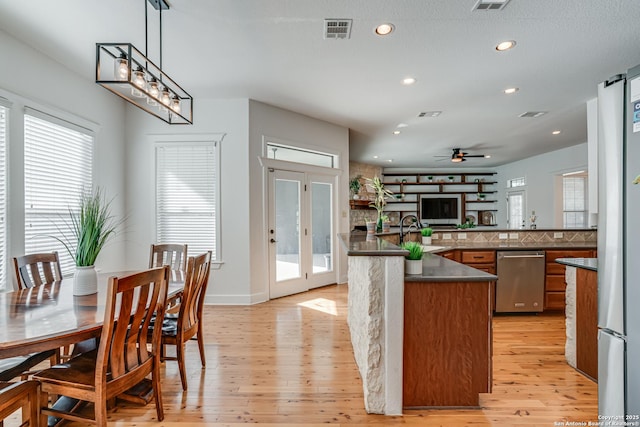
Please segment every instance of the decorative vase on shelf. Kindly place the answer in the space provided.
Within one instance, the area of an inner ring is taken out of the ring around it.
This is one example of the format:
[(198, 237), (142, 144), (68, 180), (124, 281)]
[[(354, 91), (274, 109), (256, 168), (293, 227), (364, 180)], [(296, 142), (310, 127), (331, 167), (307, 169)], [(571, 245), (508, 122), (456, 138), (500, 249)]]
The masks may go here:
[(97, 293), (97, 275), (95, 270), (95, 266), (77, 266), (74, 275), (73, 294), (77, 296), (89, 295), (92, 294)]

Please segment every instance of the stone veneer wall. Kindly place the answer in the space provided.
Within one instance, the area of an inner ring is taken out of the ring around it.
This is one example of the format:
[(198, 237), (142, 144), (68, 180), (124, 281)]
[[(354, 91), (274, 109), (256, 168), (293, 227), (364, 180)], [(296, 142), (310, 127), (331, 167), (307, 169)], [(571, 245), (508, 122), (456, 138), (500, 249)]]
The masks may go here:
[[(457, 244), (464, 247), (464, 243), (483, 243), (487, 242), (498, 243), (511, 243), (515, 242), (528, 243), (564, 243), (568, 242), (575, 243), (590, 242), (597, 243), (597, 230), (569, 230), (565, 229), (557, 230), (477, 230), (470, 229), (462, 230), (443, 230), (435, 229), (432, 238), (434, 245), (443, 244)], [(460, 239), (460, 233), (466, 234), (466, 239)], [(561, 233), (563, 237), (554, 237), (557, 233)], [(506, 235), (508, 239), (501, 239), (500, 235)]]
[[(383, 168), (373, 165), (354, 162), (349, 162), (349, 181), (357, 175), (362, 175), (363, 178), (372, 178), (376, 176), (382, 177)], [(372, 221), (376, 219), (376, 213), (375, 209), (350, 209), (350, 229), (353, 229), (357, 225), (365, 225), (367, 220), (368, 219)], [(366, 187), (361, 189), (359, 194), (361, 199), (366, 199), (370, 200), (373, 199), (373, 193), (366, 192)]]
[(403, 297), (404, 258), (399, 256), (349, 256), (348, 322), (355, 359), (363, 382), (364, 400), (367, 413), (393, 415), (402, 414), (402, 377)]
[(577, 268), (570, 266), (566, 266), (565, 273), (565, 281), (567, 284), (565, 297), (566, 301), (565, 314), (566, 334), (565, 353), (565, 357), (569, 365), (575, 368), (577, 367), (576, 340), (576, 292), (577, 288), (576, 279)]

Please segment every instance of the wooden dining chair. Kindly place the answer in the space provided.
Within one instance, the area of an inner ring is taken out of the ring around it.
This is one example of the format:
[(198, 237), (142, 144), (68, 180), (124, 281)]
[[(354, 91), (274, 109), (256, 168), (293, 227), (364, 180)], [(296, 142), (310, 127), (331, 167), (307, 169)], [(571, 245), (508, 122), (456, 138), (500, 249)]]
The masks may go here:
[[(62, 280), (62, 274), (57, 251), (49, 253), (41, 253), (31, 254), (13, 258), (14, 265), (17, 283), (19, 289), (24, 289), (51, 283)], [(29, 371), (42, 362), (48, 359), (53, 364), (58, 363), (60, 356), (60, 351), (52, 350), (48, 350), (39, 353), (35, 353), (3, 360), (0, 360), (0, 380), (7, 381), (16, 378), (26, 379), (30, 373)]]
[(168, 264), (172, 270), (177, 270), (186, 271), (187, 263), (187, 255), (188, 245), (176, 244), (151, 244), (149, 263), (149, 268), (160, 267)]
[(29, 380), (12, 383), (4, 382), (0, 382), (0, 426), (3, 426), (4, 420), (21, 408), (21, 416), (22, 422), (21, 427), (25, 426), (36, 427), (40, 426), (39, 413), (40, 384), (36, 381)]
[(16, 277), (19, 289), (28, 288), (57, 281), (62, 280), (62, 273), (58, 253), (54, 251), (50, 253), (36, 253), (13, 258)]
[[(110, 277), (104, 319), (98, 349), (81, 354), (64, 363), (42, 371), (32, 377), (42, 383), (42, 395), (41, 422), (45, 423), (46, 415), (81, 422), (92, 421), (101, 427), (107, 426), (107, 402), (131, 388), (145, 381), (150, 374), (158, 421), (164, 420), (160, 380), (160, 357), (161, 329), (149, 334), (152, 318), (162, 318), (165, 310), (170, 269), (165, 266), (122, 277)], [(90, 418), (74, 413), (59, 411), (46, 405), (49, 394), (60, 395), (94, 403), (94, 417)]]
[[(184, 288), (177, 316), (167, 314), (162, 323), (162, 349), (161, 356), (163, 360), (177, 360), (183, 389), (187, 391), (187, 383), (185, 363), (185, 343), (196, 336), (198, 344), (202, 367), (206, 366), (202, 315), (204, 302), (209, 276), (212, 252), (210, 251), (194, 257), (188, 258)], [(166, 356), (166, 345), (176, 345), (176, 357), (171, 357)]]

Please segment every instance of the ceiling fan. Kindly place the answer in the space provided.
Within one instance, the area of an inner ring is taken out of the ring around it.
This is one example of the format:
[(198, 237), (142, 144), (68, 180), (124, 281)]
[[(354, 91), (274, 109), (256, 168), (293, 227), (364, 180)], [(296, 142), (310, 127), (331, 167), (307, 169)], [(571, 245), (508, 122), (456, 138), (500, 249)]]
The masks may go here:
[[(453, 152), (450, 158), (451, 158), (451, 162), (457, 163), (461, 162), (466, 161), (466, 158), (486, 158), (490, 156), (484, 155), (471, 155), (466, 152), (464, 152), (459, 148), (453, 148), (452, 150)], [(434, 156), (437, 157), (450, 157), (448, 156)]]

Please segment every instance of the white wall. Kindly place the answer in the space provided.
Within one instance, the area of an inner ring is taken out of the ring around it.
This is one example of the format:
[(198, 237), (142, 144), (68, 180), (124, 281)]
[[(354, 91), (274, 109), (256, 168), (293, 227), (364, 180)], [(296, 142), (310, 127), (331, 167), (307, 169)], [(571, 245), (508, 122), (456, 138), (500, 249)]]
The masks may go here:
[[(268, 265), (265, 251), (267, 233), (265, 220), (266, 186), (264, 171), (258, 159), (262, 151), (262, 135), (284, 140), (323, 147), (340, 152), (344, 165), (348, 165), (348, 129), (258, 102), (245, 99), (227, 100), (197, 99), (194, 103), (194, 126), (170, 126), (132, 106), (127, 108), (126, 151), (126, 165), (128, 228), (127, 256), (128, 268), (139, 268), (147, 266), (149, 245), (155, 241), (154, 204), (154, 141), (160, 135), (164, 138), (171, 135), (226, 133), (221, 148), (221, 256), (223, 262), (212, 271), (206, 301), (215, 304), (250, 304), (268, 300)], [(348, 204), (347, 181), (341, 185), (344, 206)], [(349, 231), (346, 218), (337, 226), (341, 232)]]
[[(96, 130), (94, 158), (94, 183), (103, 187), (109, 197), (115, 197), (112, 206), (114, 215), (124, 215), (124, 105), (122, 101), (86, 77), (80, 76), (4, 32), (0, 30), (0, 49), (3, 59), (0, 69), (0, 95), (13, 103), (10, 113), (8, 158), (9, 166), (8, 187), (9, 233), (8, 258), (24, 254), (24, 228), (23, 129), (22, 112), (25, 105)], [(97, 268), (107, 271), (121, 268), (124, 263), (124, 240), (121, 233), (107, 245), (97, 260)], [(13, 273), (9, 270), (8, 277), (13, 278)]]
[(537, 217), (536, 223), (538, 228), (562, 228), (562, 222), (558, 223), (557, 213), (562, 211), (561, 198), (557, 198), (557, 177), (563, 173), (580, 170), (587, 170), (587, 159), (588, 155), (587, 142), (581, 144), (532, 157), (496, 168), (498, 181), (497, 206), (497, 211), (498, 228), (507, 228), (506, 188), (508, 180), (521, 177), (525, 177), (527, 185), (522, 188), (526, 190), (525, 209), (528, 227), (528, 218), (532, 210), (535, 210)]
[(249, 304), (251, 289), (248, 265), (250, 261), (249, 238), (249, 213), (248, 126), (248, 99), (224, 100), (204, 100), (196, 99), (194, 103), (194, 124), (189, 126), (172, 126), (132, 106), (127, 108), (129, 119), (126, 131), (127, 146), (126, 151), (127, 165), (126, 165), (128, 228), (127, 256), (128, 268), (147, 268), (150, 244), (155, 242), (155, 184), (154, 141), (160, 137), (188, 135), (226, 134), (221, 144), (221, 188), (220, 212), (221, 264), (215, 266), (211, 273), (207, 296), (207, 303)]
[[(268, 245), (267, 214), (262, 208), (266, 203), (267, 176), (259, 161), (263, 147), (263, 137), (273, 138), (303, 147), (321, 149), (338, 154), (341, 162), (339, 166), (341, 173), (337, 190), (338, 196), (336, 233), (345, 233), (349, 231), (348, 204), (349, 129), (343, 127), (252, 100), (250, 104), (250, 148), (249, 157), (251, 208), (250, 221), (250, 245), (258, 256), (251, 256), (251, 284), (252, 302), (268, 300)], [(338, 282), (342, 283), (347, 281), (346, 256), (336, 243), (334, 250), (339, 262), (334, 263), (338, 276)]]

